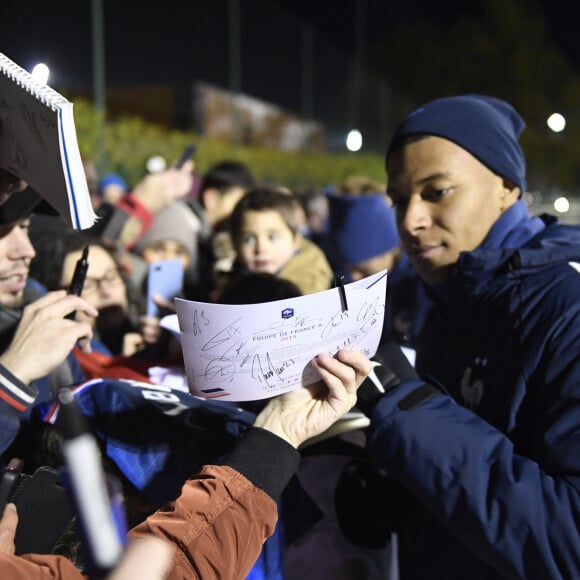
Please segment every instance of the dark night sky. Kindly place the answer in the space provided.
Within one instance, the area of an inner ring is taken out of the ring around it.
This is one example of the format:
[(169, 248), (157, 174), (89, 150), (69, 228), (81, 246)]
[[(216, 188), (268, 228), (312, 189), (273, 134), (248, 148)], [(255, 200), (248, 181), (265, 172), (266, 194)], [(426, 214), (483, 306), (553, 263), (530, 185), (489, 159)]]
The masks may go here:
[[(328, 113), (333, 95), (343, 88), (345, 79), (352, 71), (350, 59), (354, 53), (355, 0), (240, 0), (242, 39), (241, 91), (299, 112), (304, 105), (304, 94), (301, 88), (301, 40), (305, 22), (312, 24), (315, 36), (312, 67), (315, 84), (312, 107), (315, 118), (323, 118)], [(105, 0), (106, 68), (107, 83), (113, 84), (190, 82), (202, 80), (224, 87), (229, 87), (228, 34), (228, 0), (205, 0), (182, 2), (122, 0)], [(3, 0), (0, 22), (0, 50), (27, 69), (40, 60), (46, 62), (52, 70), (50, 82), (55, 88), (90, 87), (92, 82), (91, 0)], [(462, 0), (367, 0), (367, 47), (394, 29), (402, 19), (418, 18), (432, 22), (442, 30), (467, 10), (475, 14), (485, 0), (466, 2)], [(555, 0), (545, 3), (548, 24), (560, 46), (580, 66), (575, 32), (568, 2)]]

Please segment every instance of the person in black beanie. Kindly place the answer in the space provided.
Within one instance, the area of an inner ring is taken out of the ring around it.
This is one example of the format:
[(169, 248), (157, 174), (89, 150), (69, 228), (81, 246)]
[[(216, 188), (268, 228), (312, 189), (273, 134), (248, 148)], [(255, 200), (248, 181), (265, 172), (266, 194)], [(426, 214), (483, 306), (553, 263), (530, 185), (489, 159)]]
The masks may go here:
[[(400, 579), (576, 578), (580, 575), (580, 308), (580, 226), (563, 226), (552, 216), (531, 217), (521, 194), (526, 190), (525, 157), (518, 140), (525, 123), (509, 102), (483, 95), (462, 95), (432, 100), (409, 115), (396, 130), (387, 152), (388, 194), (393, 199), (401, 242), (426, 286), (434, 304), (419, 339), (415, 370), (394, 349), (385, 354), (375, 370), (384, 388), (367, 379), (359, 391), (358, 405), (371, 419), (366, 447), (386, 478), (375, 472), (364, 485), (366, 495), (372, 487), (377, 491), (367, 507), (376, 532), (385, 527), (398, 533)], [(356, 488), (359, 474), (345, 473), (339, 488)]]

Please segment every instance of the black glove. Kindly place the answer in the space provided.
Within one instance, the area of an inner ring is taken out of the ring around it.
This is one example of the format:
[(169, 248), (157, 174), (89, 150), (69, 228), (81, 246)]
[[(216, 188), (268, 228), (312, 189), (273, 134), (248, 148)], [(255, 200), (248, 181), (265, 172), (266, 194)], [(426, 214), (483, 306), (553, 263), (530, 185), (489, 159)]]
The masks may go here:
[[(378, 363), (374, 368), (358, 390), (357, 397), (357, 406), (365, 415), (369, 416), (377, 402), (385, 393), (391, 390), (406, 380), (420, 378), (395, 340), (391, 339), (380, 345), (376, 355), (370, 360)], [(376, 383), (377, 379), (383, 390)]]
[(338, 479), (334, 495), (335, 512), (341, 529), (346, 538), (355, 545), (376, 549), (383, 549), (390, 539), (392, 530), (390, 519), (387, 515), (389, 510), (389, 502), (393, 501), (397, 504), (397, 499), (390, 496), (385, 482), (385, 478), (369, 459), (356, 459), (345, 466)]

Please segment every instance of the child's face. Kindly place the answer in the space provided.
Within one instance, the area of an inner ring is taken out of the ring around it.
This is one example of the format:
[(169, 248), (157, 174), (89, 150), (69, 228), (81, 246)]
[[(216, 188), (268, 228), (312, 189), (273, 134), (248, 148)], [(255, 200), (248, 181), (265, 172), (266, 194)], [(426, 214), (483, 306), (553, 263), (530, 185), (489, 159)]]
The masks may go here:
[(149, 244), (142, 249), (142, 258), (149, 264), (164, 260), (175, 259), (179, 259), (182, 261), (184, 269), (189, 268), (190, 260), (189, 250), (182, 244), (174, 240), (167, 239), (165, 240), (158, 240)]
[(239, 238), (236, 242), (236, 250), (239, 258), (245, 267), (254, 272), (267, 272), (273, 274), (278, 272), (290, 259), (295, 253), (299, 245), (299, 236), (294, 234), (277, 211), (270, 210), (262, 211), (248, 211), (243, 215)]

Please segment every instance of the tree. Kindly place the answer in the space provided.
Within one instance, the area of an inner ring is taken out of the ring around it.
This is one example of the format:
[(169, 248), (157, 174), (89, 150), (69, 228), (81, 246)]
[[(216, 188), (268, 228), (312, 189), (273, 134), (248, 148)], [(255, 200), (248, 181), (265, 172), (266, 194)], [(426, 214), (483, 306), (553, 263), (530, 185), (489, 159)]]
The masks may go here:
[[(412, 95), (418, 104), (439, 96), (464, 93), (484, 93), (506, 99), (514, 105), (528, 123), (521, 139), (528, 161), (528, 181), (530, 189), (575, 189), (579, 177), (576, 158), (575, 145), (580, 138), (580, 76), (558, 48), (548, 33), (541, 2), (537, 0), (488, 0), (447, 23), (434, 26), (432, 22), (416, 19), (403, 22), (368, 53), (371, 66), (382, 69), (392, 83), (405, 93)], [(568, 122), (565, 132), (556, 136), (545, 126), (548, 115), (556, 111), (562, 113)]]

